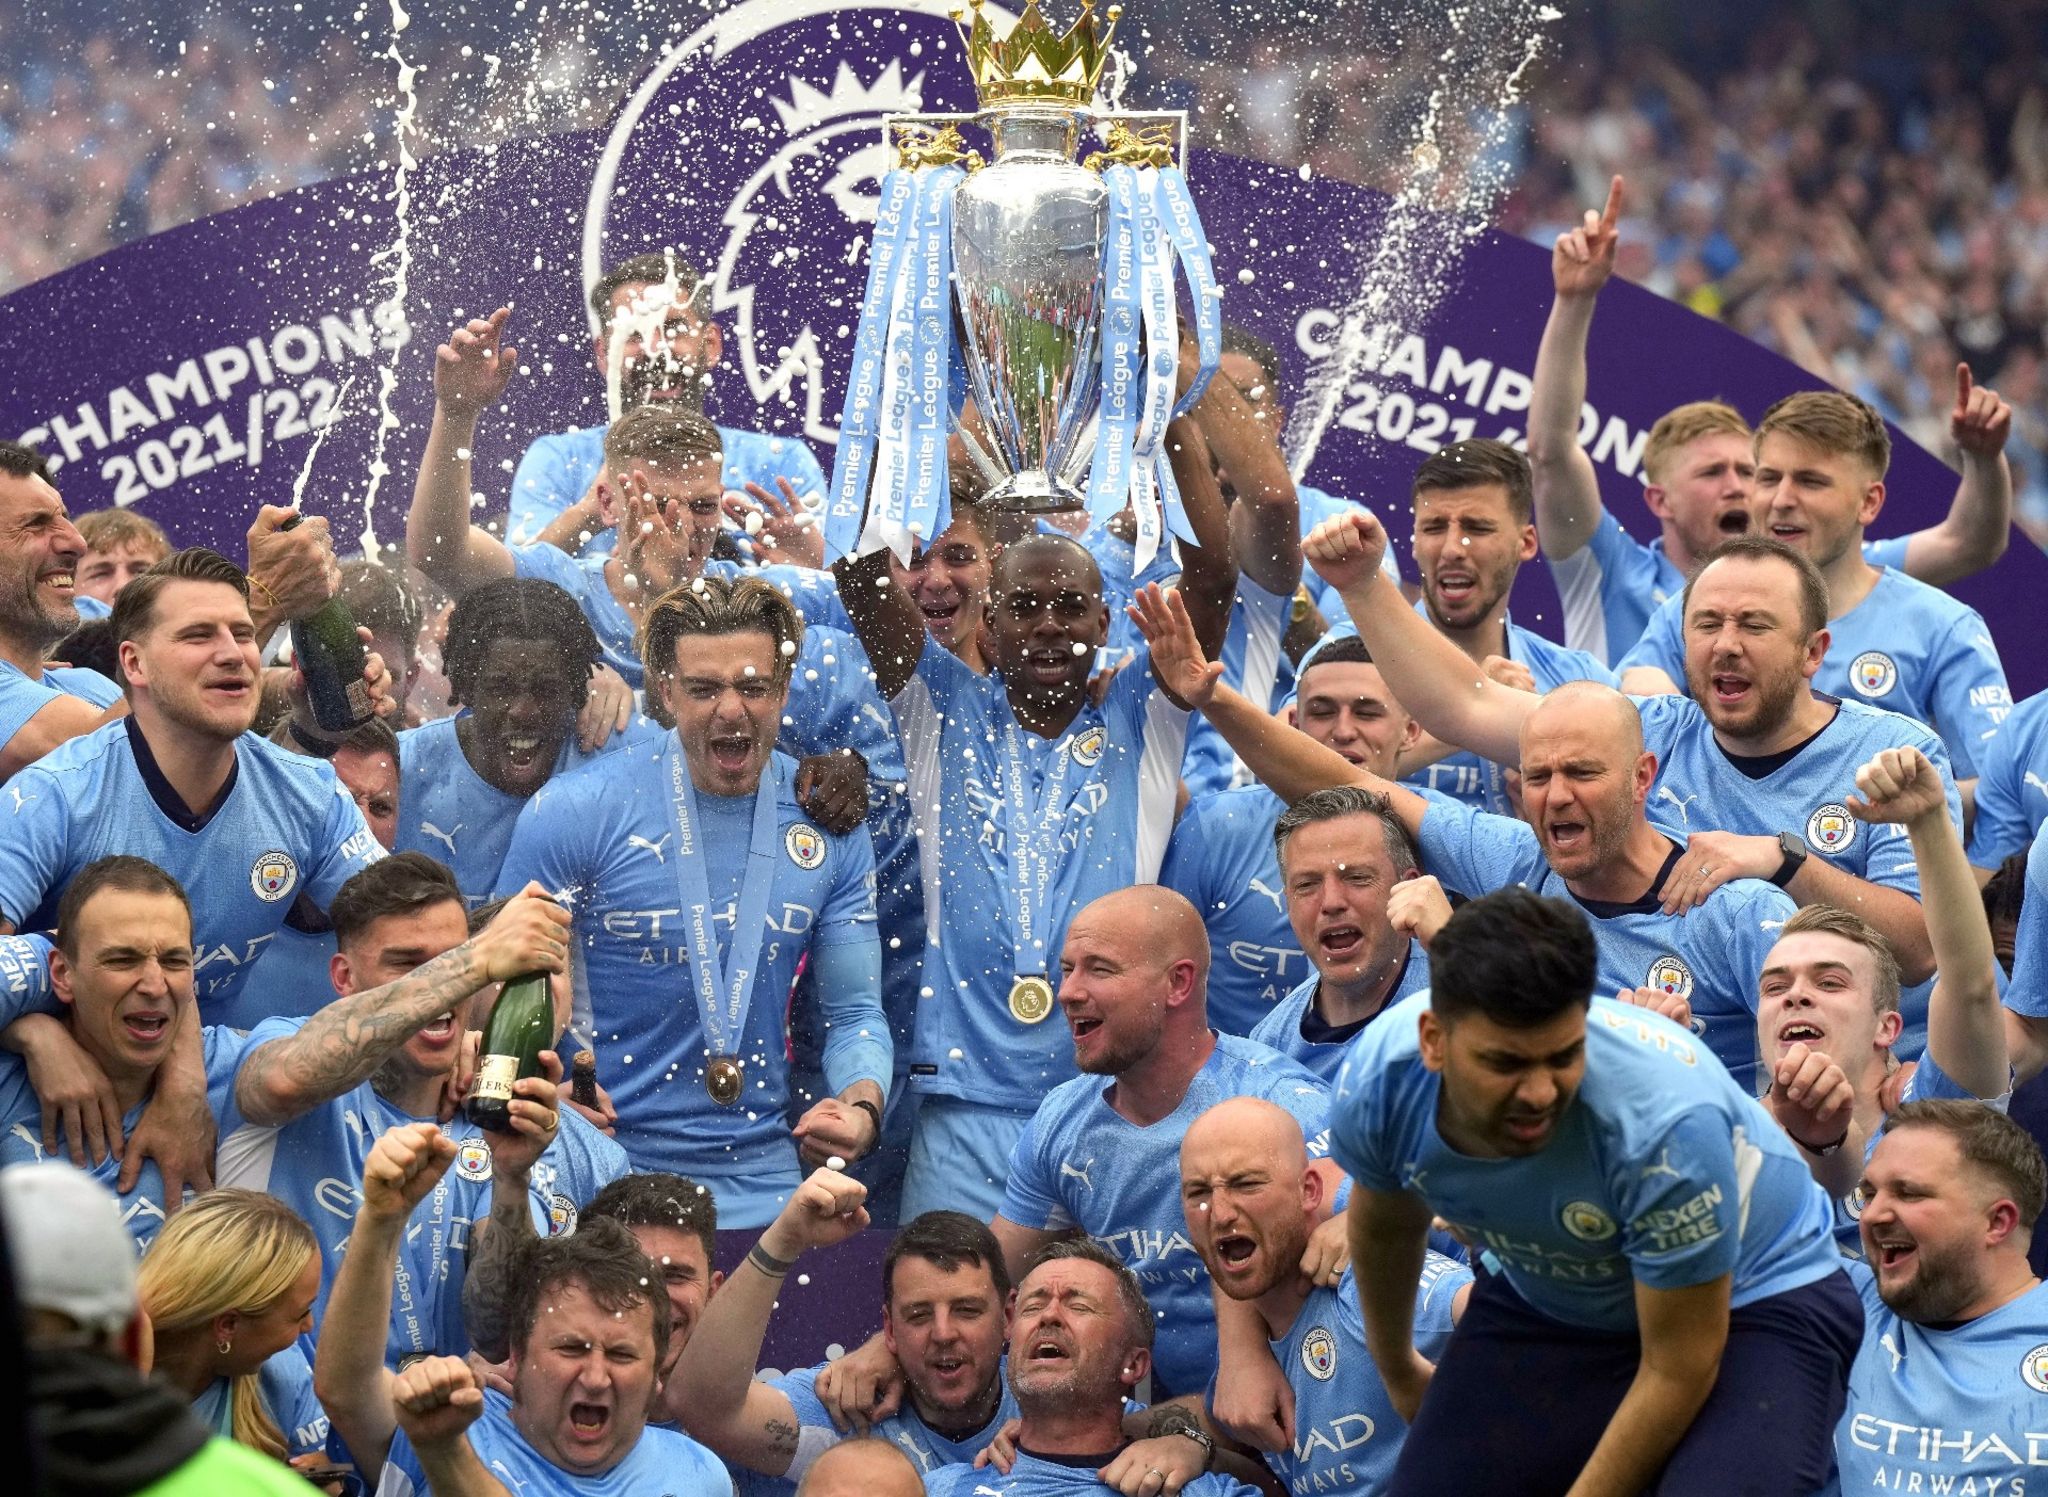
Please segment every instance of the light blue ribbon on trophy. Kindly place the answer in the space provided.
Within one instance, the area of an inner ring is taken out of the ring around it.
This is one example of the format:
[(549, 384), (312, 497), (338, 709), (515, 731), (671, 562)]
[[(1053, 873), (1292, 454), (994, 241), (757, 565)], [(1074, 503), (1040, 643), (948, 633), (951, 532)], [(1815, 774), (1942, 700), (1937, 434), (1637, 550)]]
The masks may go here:
[(1101, 387), (1099, 424), (1088, 492), (1088, 510), (1097, 525), (1106, 524), (1130, 501), (1133, 460), (1139, 412), (1139, 334), (1141, 314), (1139, 228), (1135, 174), (1129, 166), (1112, 165), (1102, 173), (1109, 195), (1102, 269), (1104, 300), (1101, 334)]
[(1182, 415), (1196, 403), (1218, 368), (1221, 354), (1222, 314), (1220, 290), (1215, 279), (1210, 252), (1183, 171), (1177, 166), (1158, 167), (1158, 191), (1163, 203), (1163, 224), (1187, 277), (1196, 321), (1199, 364), (1194, 380), (1174, 408), (1174, 416)]
[[(672, 734), (666, 754), (677, 843), (673, 867), (690, 956), (690, 975), (709, 1052), (708, 1086), (724, 1072), (736, 1081), (775, 872), (775, 846), (779, 824), (777, 773), (772, 758), (757, 785), (749, 847), (726, 961), (720, 961), (706, 865), (707, 852), (699, 836), (695, 794), (679, 738)], [(729, 1106), (738, 1095), (722, 1096), (713, 1085), (713, 1098)]]
[(825, 528), (828, 556), (835, 559), (852, 551), (859, 540), (867, 487), (878, 440), (878, 411), (883, 389), (889, 315), (900, 284), (903, 252), (910, 234), (917, 187), (912, 173), (899, 167), (884, 174), (868, 274), (854, 346), (853, 363), (840, 420), (840, 437), (835, 454)]
[[(916, 308), (915, 259), (919, 213), (915, 206), (910, 215), (910, 230), (889, 309), (877, 443), (876, 471), (870, 488), (866, 520), (857, 549), (863, 556), (886, 546), (906, 561), (911, 540), (907, 527), (907, 478), (912, 382), (912, 348), (915, 338)], [(926, 173), (918, 173), (919, 201), (921, 207)]]
[(953, 196), (965, 172), (957, 165), (929, 168), (919, 192), (917, 236), (906, 269), (914, 326), (910, 350), (909, 448), (903, 476), (904, 494), (900, 509), (908, 532), (898, 558), (909, 564), (910, 536), (929, 546), (951, 520), (947, 445), (950, 423), (950, 372), (954, 365), (951, 240)]
[(1140, 519), (1135, 566), (1142, 573), (1156, 553), (1162, 512), (1165, 525), (1180, 540), (1191, 545), (1198, 542), (1163, 447), (1166, 429), (1172, 417), (1179, 360), (1179, 330), (1174, 298), (1173, 253), (1159, 220), (1157, 170), (1145, 167), (1137, 172), (1142, 288), (1147, 355), (1146, 386), (1134, 460), (1133, 504)]

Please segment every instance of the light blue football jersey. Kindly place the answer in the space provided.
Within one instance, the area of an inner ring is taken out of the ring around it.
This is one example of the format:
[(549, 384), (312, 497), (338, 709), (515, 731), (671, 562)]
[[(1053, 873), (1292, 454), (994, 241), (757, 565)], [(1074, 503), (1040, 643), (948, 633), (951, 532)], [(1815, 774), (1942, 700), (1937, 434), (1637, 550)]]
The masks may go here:
[[(1295, 1439), (1287, 1449), (1264, 1457), (1294, 1497), (1347, 1493), (1365, 1497), (1394, 1497), (1388, 1485), (1407, 1427), (1392, 1405), (1368, 1349), (1355, 1279), (1348, 1266), (1336, 1287), (1313, 1287), (1287, 1333), (1269, 1344), (1294, 1393)], [(1413, 1338), (1418, 1353), (1433, 1362), (1441, 1358), (1453, 1328), (1452, 1307), (1458, 1290), (1474, 1281), (1470, 1268), (1434, 1252), (1428, 1253), (1415, 1297)]]
[(1850, 1371), (1846, 1408), (1834, 1441), (1840, 1484), (1829, 1493), (1886, 1492), (2023, 1497), (2048, 1459), (2048, 1283), (2041, 1283), (1990, 1313), (1956, 1326), (1937, 1328), (1903, 1319), (1883, 1303), (1870, 1268), (1856, 1263), (1848, 1270), (1863, 1299), (1866, 1321), (1862, 1344)]
[(1142, 1283), (1158, 1325), (1153, 1354), (1155, 1398), (1200, 1392), (1214, 1373), (1217, 1351), (1211, 1279), (1186, 1234), (1180, 1195), (1179, 1146), (1189, 1126), (1213, 1105), (1237, 1096), (1262, 1096), (1295, 1116), (1315, 1158), (1326, 1154), (1327, 1087), (1308, 1072), (1271, 1049), (1222, 1034), (1176, 1110), (1150, 1127), (1139, 1127), (1119, 1115), (1105, 1098), (1113, 1080), (1082, 1074), (1054, 1089), (1035, 1113), (1013, 1153), (1000, 1214), (1020, 1226), (1057, 1231), (1078, 1227), (1118, 1255)]
[(1429, 986), (1428, 958), (1420, 943), (1410, 940), (1402, 968), (1379, 1011), (1357, 1026), (1346, 1026), (1344, 1034), (1334, 1033), (1310, 1008), (1320, 983), (1320, 976), (1312, 972), (1254, 1027), (1250, 1039), (1283, 1053), (1328, 1084), (1333, 1084), (1352, 1040), (1390, 1008)]
[[(1421, 790), (1432, 791), (1475, 808), (1501, 815), (1513, 815), (1513, 805), (1507, 794), (1502, 767), (1462, 749), (1403, 777), (1403, 783)], [(1508, 657), (1528, 668), (1539, 692), (1547, 692), (1570, 681), (1588, 680), (1611, 686), (1617, 685), (1617, 676), (1591, 655), (1559, 645), (1507, 620)], [(1417, 604), (1417, 611), (1427, 617), (1423, 604)]]
[(2011, 980), (2003, 997), (2004, 1005), (2029, 1018), (2048, 1019), (2048, 828), (2035, 834), (2026, 865), (2024, 896), (2015, 942), (2015, 952)]
[[(531, 544), (560, 513), (581, 500), (604, 465), (603, 444), (608, 427), (601, 425), (540, 436), (529, 446), (514, 473), (506, 537), (512, 545)], [(729, 492), (742, 493), (751, 481), (780, 497), (776, 477), (787, 478), (801, 498), (822, 500), (826, 485), (815, 455), (803, 440), (718, 426), (723, 450), (723, 485)], [(595, 534), (582, 553), (608, 555), (616, 544), (613, 531)]]
[[(601, 1475), (571, 1473), (547, 1461), (519, 1432), (510, 1415), (510, 1400), (494, 1389), (486, 1389), (484, 1413), (467, 1429), (466, 1438), (487, 1472), (517, 1497), (732, 1497), (732, 1478), (722, 1463), (706, 1448), (673, 1428), (650, 1424), (624, 1459)], [(377, 1497), (425, 1497), (429, 1490), (425, 1473), (406, 1433), (401, 1429), (394, 1434), (375, 1492)]]
[(1579, 899), (1545, 861), (1536, 832), (1526, 823), (1437, 800), (1425, 811), (1419, 842), (1425, 867), (1449, 889), (1473, 898), (1513, 884), (1575, 903), (1588, 918), (1600, 957), (1595, 991), (1605, 998), (1636, 987), (1652, 987), (1689, 1001), (1693, 1027), (1748, 1094), (1759, 1092), (1757, 1033), (1758, 983), (1766, 957), (1797, 906), (1785, 892), (1762, 880), (1737, 879), (1720, 886), (1700, 906), (1676, 916), (1663, 913), (1659, 891), (1683, 851), (1683, 835), (1673, 826), (1658, 827), (1670, 849), (1651, 889), (1630, 904)]
[[(1931, 1053), (1923, 1052), (1900, 1092), (1898, 1106), (1924, 1098), (1980, 1101), (2000, 1112), (2006, 1111), (2010, 1100), (2010, 1093), (1995, 1099), (1978, 1098), (1943, 1071)], [(1845, 1258), (1855, 1260), (1864, 1258), (1859, 1228), (1863, 1202), (1859, 1191), (1854, 1189), (1833, 1201), (1834, 1232), (1838, 1248)], [(1866, 1139), (1864, 1157), (1866, 1166), (1882, 1136), (1881, 1128)]]
[[(413, 1116), (385, 1098), (368, 1081), (282, 1125), (251, 1124), (235, 1105), (230, 1079), (215, 1109), (220, 1128), (216, 1184), (264, 1191), (290, 1206), (311, 1227), (322, 1249), (322, 1281), (314, 1313), (316, 1338), (360, 1201), (363, 1165), (377, 1140), (392, 1127), (437, 1119)], [(492, 1202), (492, 1158), (484, 1134), (463, 1115), (437, 1125), (456, 1146), (455, 1162), (410, 1217), (400, 1250), (386, 1358), (390, 1365), (411, 1354), (464, 1355), (470, 1347), (459, 1305), (472, 1227), (489, 1219)], [(535, 1226), (542, 1235), (572, 1229), (580, 1208), (606, 1184), (629, 1172), (625, 1151), (571, 1109), (563, 1108), (559, 1133), (529, 1175)], [(262, 1044), (297, 1033), (306, 1020), (280, 1017), (257, 1025), (238, 1054), (236, 1072)]]
[(1819, 1280), (1839, 1268), (1827, 1199), (1794, 1145), (1760, 1103), (1746, 1094), (1695, 1036), (1651, 1012), (1595, 997), (1587, 1021), (1585, 1078), (1546, 1148), (1522, 1159), (1474, 1158), (1450, 1148), (1436, 1127), (1443, 1078), (1420, 1063), (1417, 1022), (1429, 999), (1418, 994), (1365, 1029), (1340, 1072), (1331, 1114), (1332, 1153), (1363, 1189), (1415, 1192), (1466, 1238), (1493, 1255), (1518, 1293), (1537, 1311), (1570, 1325), (1624, 1332), (1635, 1328), (1635, 1283), (1662, 1289), (1694, 1286), (1731, 1273), (1736, 1307)]
[(73, 697), (102, 710), (122, 699), (121, 688), (99, 672), (79, 667), (45, 667), (40, 680), (33, 680), (11, 663), (0, 660), (0, 746), (10, 742), (40, 710), (61, 697)]
[(2019, 701), (1976, 755), (1978, 778), (1969, 847), (1970, 861), (1979, 868), (1995, 869), (2007, 857), (2027, 851), (2040, 827), (2048, 818), (2048, 690)]
[[(518, 817), (530, 799), (511, 795), (486, 782), (469, 763), (459, 743), (457, 725), (466, 712), (399, 733), (401, 788), (398, 821), (393, 850), (422, 852), (449, 867), (471, 909), (489, 901), (498, 885), (498, 875)], [(595, 753), (584, 753), (572, 725), (559, 751), (552, 774), (564, 774), (630, 743), (657, 740), (666, 732), (651, 719), (638, 714), (624, 732), (612, 734)]]
[[(314, 1393), (312, 1368), (303, 1348), (296, 1342), (270, 1357), (257, 1370), (260, 1399), (285, 1440), (287, 1460), (307, 1455), (324, 1455), (331, 1423)], [(219, 1437), (233, 1439), (231, 1381), (221, 1377), (208, 1385), (192, 1402), (193, 1414)]]
[[(12, 1053), (0, 1052), (0, 1166), (37, 1162), (47, 1158), (68, 1159), (67, 1140), (60, 1136), (58, 1152), (50, 1154), (42, 1147), (42, 1106), (31, 1084), (25, 1059)], [(86, 1172), (116, 1193), (121, 1215), (140, 1252), (148, 1247), (167, 1219), (164, 1182), (155, 1160), (145, 1157), (132, 1189), (118, 1193), (116, 1186), (123, 1162), (119, 1153), (108, 1159), (86, 1166)], [(246, 1044), (242, 1035), (231, 1028), (209, 1025), (202, 1027), (202, 1061), (207, 1081), (209, 1107), (218, 1123)], [(148, 1098), (122, 1116), (123, 1137), (131, 1137), (148, 1106)]]
[[(763, 1227), (798, 1176), (797, 1153), (788, 1130), (787, 1004), (800, 962), (837, 946), (856, 947), (867, 964), (865, 983), (844, 987), (819, 983), (828, 1031), (825, 1059), (835, 1092), (861, 1078), (889, 1086), (892, 1047), (879, 999), (873, 853), (865, 829), (845, 838), (826, 835), (804, 816), (794, 798), (795, 761), (777, 752), (764, 774), (761, 793), (777, 797), (774, 876), (741, 1048), (746, 1090), (737, 1106), (720, 1106), (706, 1091), (706, 1067), (713, 1054), (695, 1002), (675, 859), (677, 826), (670, 798), (670, 760), (682, 752), (672, 731), (653, 743), (630, 746), (545, 785), (520, 818), (501, 873), (501, 889), (517, 889), (530, 879), (571, 895), (580, 1011), (589, 1013), (599, 1068), (620, 1115), (618, 1136), (638, 1169), (677, 1172), (716, 1189), (722, 1222)], [(725, 962), (751, 835), (754, 797), (727, 798), (696, 795), (716, 937)]]
[[(932, 1429), (916, 1414), (907, 1396), (899, 1412), (872, 1425), (871, 1437), (889, 1442), (905, 1453), (922, 1478), (947, 1465), (972, 1462), (1009, 1420), (1018, 1418), (1017, 1404), (1001, 1369), (998, 1373), (999, 1400), (993, 1416), (980, 1428), (953, 1440)], [(788, 1397), (798, 1425), (797, 1454), (784, 1478), (773, 1478), (734, 1467), (744, 1497), (789, 1497), (819, 1454), (849, 1436), (837, 1428), (814, 1388), (827, 1363), (766, 1379), (768, 1385)]]
[[(911, 1084), (920, 1090), (1028, 1113), (1053, 1086), (1075, 1074), (1071, 1041), (1056, 1012), (1032, 1024), (1012, 1016), (1007, 998), (1015, 973), (1036, 969), (1055, 975), (1067, 924), (1078, 910), (1101, 895), (1156, 880), (1171, 827), (1187, 714), (1157, 687), (1143, 653), (1118, 674), (1100, 707), (1086, 703), (1059, 739), (1043, 739), (1016, 724), (1000, 679), (979, 677), (945, 650), (927, 645), (913, 678), (893, 700), (917, 819), (925, 902), (927, 946)], [(1014, 732), (1024, 764), (1030, 806), (1058, 795), (1057, 861), (1051, 876), (1042, 967), (1035, 951), (1018, 962), (1010, 911), (1006, 743)]]
[[(1219, 658), (1223, 666), (1223, 681), (1252, 700), (1265, 703), (1269, 711), (1280, 708), (1294, 693), (1294, 671), (1282, 648), (1293, 599), (1270, 593), (1241, 573)], [(1190, 723), (1181, 776), (1191, 795), (1200, 796), (1223, 791), (1242, 780), (1238, 757), (1204, 716), (1197, 715)]]
[(1209, 1022), (1225, 1033), (1249, 1035), (1294, 985), (1314, 974), (1291, 929), (1272, 833), (1286, 803), (1260, 784), (1199, 797), (1191, 802), (1172, 831), (1158, 881), (1187, 897), (1205, 921), (1211, 950), (1208, 1001)]
[[(1007, 1476), (991, 1468), (978, 1468), (969, 1463), (943, 1467), (925, 1476), (926, 1497), (1103, 1497), (1116, 1491), (1098, 1480), (1097, 1472), (1115, 1453), (1105, 1452), (1103, 1461), (1072, 1462), (1037, 1456), (1020, 1449)], [(1227, 1476), (1205, 1472), (1181, 1487), (1181, 1497), (1254, 1497), (1256, 1489)]]
[[(1957, 778), (1974, 778), (1978, 753), (2013, 708), (2004, 670), (1983, 618), (1951, 595), (1896, 570), (1886, 570), (1860, 604), (1829, 624), (1830, 644), (1811, 686), (1816, 691), (1904, 715), (1935, 730), (1946, 747)], [(1641, 639), (1619, 668), (1647, 665), (1662, 669), (1682, 691), (1688, 690), (1683, 639), (1683, 595), (1673, 597), (1652, 616)]]
[(302, 895), (323, 910), (349, 876), (385, 854), (330, 765), (284, 750), (250, 733), (236, 740), (236, 766), (218, 804), (202, 822), (188, 816), (155, 767), (132, 719), (123, 719), (62, 745), (5, 786), (14, 813), (0, 839), (0, 913), (21, 929), (52, 929), (61, 893), (81, 867), (117, 852), (143, 857), (177, 879), (193, 906), (196, 992), (204, 1022), (246, 1028), (270, 1014), (263, 996), (245, 982), (251, 967)]

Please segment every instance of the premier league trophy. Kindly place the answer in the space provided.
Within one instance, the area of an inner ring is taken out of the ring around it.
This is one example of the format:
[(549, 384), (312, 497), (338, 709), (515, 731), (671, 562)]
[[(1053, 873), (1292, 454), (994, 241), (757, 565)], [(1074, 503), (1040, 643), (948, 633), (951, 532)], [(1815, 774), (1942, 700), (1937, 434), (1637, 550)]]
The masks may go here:
[[(948, 524), (947, 440), (955, 429), (995, 483), (987, 501), (997, 509), (1033, 514), (1085, 508), (1099, 521), (1132, 507), (1140, 571), (1160, 547), (1163, 530), (1193, 540), (1162, 445), (1166, 424), (1198, 398), (1221, 352), (1220, 292), (1181, 167), (1186, 147), (1185, 113), (1098, 110), (1091, 107), (1121, 10), (1113, 6), (1102, 28), (1089, 0), (1068, 32), (1057, 36), (1032, 0), (1002, 38), (974, 0), (971, 24), (956, 11), (981, 108), (977, 114), (896, 114), (884, 122), (898, 164), (884, 178), (834, 468), (826, 536), (834, 555), (890, 547), (903, 556)], [(1180, 337), (1174, 267), (1185, 273), (1195, 321), (1198, 370), (1180, 393)], [(993, 160), (967, 148), (963, 128), (986, 135)], [(959, 420), (970, 392), (985, 438)], [(1085, 132), (1103, 136), (1104, 148), (1075, 160)]]

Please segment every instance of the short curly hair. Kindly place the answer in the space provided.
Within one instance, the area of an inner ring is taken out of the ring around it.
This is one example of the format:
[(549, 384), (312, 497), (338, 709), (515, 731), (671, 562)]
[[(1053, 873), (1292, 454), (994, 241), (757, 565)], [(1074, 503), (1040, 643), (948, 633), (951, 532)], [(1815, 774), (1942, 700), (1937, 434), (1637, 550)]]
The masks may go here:
[(532, 640), (550, 643), (573, 686), (564, 704), (570, 714), (580, 710), (587, 698), (591, 668), (602, 659), (602, 649), (588, 620), (573, 596), (556, 584), (542, 579), (513, 577), (493, 579), (465, 595), (450, 614), (442, 658), (454, 702), (464, 705), (475, 704), (476, 686), (493, 643), (501, 639)]

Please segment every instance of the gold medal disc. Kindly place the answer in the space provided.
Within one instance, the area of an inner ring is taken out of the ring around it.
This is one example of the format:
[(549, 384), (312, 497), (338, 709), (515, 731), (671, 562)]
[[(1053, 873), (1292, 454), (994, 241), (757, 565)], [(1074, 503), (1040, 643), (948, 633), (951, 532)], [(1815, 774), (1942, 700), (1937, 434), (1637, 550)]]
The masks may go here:
[(1055, 994), (1051, 984), (1044, 976), (1024, 975), (1015, 979), (1009, 993), (1009, 1009), (1015, 1019), (1024, 1024), (1036, 1024), (1047, 1018), (1053, 1010)]
[(718, 1056), (710, 1061), (706, 1071), (705, 1086), (710, 1097), (721, 1106), (733, 1106), (742, 1095), (742, 1071), (739, 1063), (734, 1057)]

